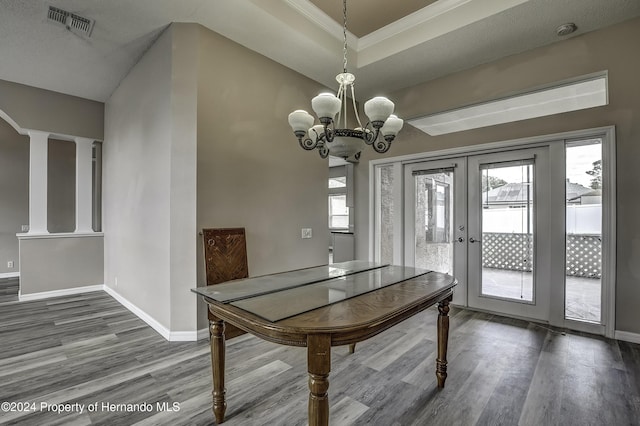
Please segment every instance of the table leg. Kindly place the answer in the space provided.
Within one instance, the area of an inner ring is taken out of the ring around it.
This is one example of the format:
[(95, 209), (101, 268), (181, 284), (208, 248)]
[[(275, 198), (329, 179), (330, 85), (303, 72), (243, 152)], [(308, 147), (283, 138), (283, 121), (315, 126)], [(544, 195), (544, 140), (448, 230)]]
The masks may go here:
[(356, 346), (356, 344), (354, 343), (350, 344), (349, 345), (349, 354), (354, 354)]
[(331, 336), (327, 334), (309, 335), (307, 341), (308, 357), (309, 389), (308, 416), (309, 426), (327, 426), (329, 422), (329, 404), (328, 397), (329, 379), (328, 381), (331, 365)]
[(211, 356), (213, 380), (213, 410), (217, 424), (223, 423), (227, 404), (225, 398), (226, 391), (224, 382), (225, 364), (225, 334), (224, 336), (225, 325), (224, 321), (214, 317), (210, 322), (210, 334)]
[(445, 381), (447, 376), (447, 357), (446, 359), (448, 341), (449, 323), (449, 319), (448, 315), (449, 311), (449, 303), (453, 298), (450, 296), (438, 304), (438, 309), (439, 313), (437, 325), (438, 347), (438, 356), (436, 362), (436, 367), (437, 384), (438, 388), (444, 388)]

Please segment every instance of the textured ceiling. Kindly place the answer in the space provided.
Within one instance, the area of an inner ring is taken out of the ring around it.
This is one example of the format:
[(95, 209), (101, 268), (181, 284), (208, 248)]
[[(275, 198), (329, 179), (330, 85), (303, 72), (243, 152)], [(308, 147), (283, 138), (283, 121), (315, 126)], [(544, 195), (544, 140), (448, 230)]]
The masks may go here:
[[(389, 0), (348, 0), (347, 5), (347, 27), (350, 32), (358, 37), (362, 37), (427, 6), (437, 0), (405, 0), (392, 2)], [(343, 2), (340, 0), (311, 0), (312, 3), (338, 23), (341, 27), (343, 24)], [(389, 7), (390, 3), (393, 3), (393, 7)]]
[[(0, 79), (6, 80), (100, 101), (106, 101), (123, 78), (170, 22), (196, 22), (309, 77), (330, 87), (336, 86), (334, 78), (342, 66), (342, 26), (308, 0), (0, 0)], [(357, 75), (358, 97), (364, 98), (422, 82), (510, 55), (563, 40), (555, 35), (555, 27), (566, 22), (576, 22), (578, 30), (572, 37), (626, 20), (640, 15), (640, 0), (439, 0), (362, 37), (349, 35), (349, 70)], [(373, 20), (373, 16), (394, 20), (401, 8), (406, 13), (418, 6), (417, 1), (348, 0), (355, 11), (349, 13), (349, 25), (359, 26), (363, 20), (373, 28), (385, 24)], [(48, 4), (96, 20), (91, 38), (83, 38), (47, 21), (46, 11)], [(338, 0), (313, 0), (332, 5), (340, 10), (342, 2)], [(366, 14), (357, 10), (369, 4)]]

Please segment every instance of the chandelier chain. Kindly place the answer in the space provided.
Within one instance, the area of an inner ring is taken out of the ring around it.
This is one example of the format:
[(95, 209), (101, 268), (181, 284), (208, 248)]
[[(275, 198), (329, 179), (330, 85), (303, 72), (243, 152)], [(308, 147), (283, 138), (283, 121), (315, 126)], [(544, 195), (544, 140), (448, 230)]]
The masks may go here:
[(346, 73), (347, 71), (347, 0), (343, 0), (343, 38), (344, 42), (343, 47), (343, 72)]

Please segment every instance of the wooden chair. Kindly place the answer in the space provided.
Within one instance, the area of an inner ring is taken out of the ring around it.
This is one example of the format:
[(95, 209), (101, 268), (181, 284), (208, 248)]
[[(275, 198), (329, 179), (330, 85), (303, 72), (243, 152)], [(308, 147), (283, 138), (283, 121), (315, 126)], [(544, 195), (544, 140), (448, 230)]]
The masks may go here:
[[(203, 229), (203, 239), (206, 274), (206, 285), (214, 285), (229, 281), (248, 277), (248, 269), (245, 228), (220, 228), (218, 229)], [(225, 337), (228, 339), (244, 334), (245, 332), (232, 325), (226, 324)], [(208, 312), (209, 321), (212, 319), (212, 314)]]

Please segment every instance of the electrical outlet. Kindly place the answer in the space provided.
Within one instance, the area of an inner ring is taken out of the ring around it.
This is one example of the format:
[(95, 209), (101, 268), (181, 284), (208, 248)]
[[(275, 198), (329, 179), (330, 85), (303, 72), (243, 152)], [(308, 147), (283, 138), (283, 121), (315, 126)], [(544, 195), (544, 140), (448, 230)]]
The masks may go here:
[(21, 227), (21, 231), (24, 232), (28, 232), (29, 230), (29, 225), (22, 225)]
[(8, 261), (7, 264), (7, 268), (11, 269), (14, 268), (14, 261)]
[(312, 238), (312, 229), (310, 228), (302, 228), (301, 235), (302, 239), (308, 239)]

